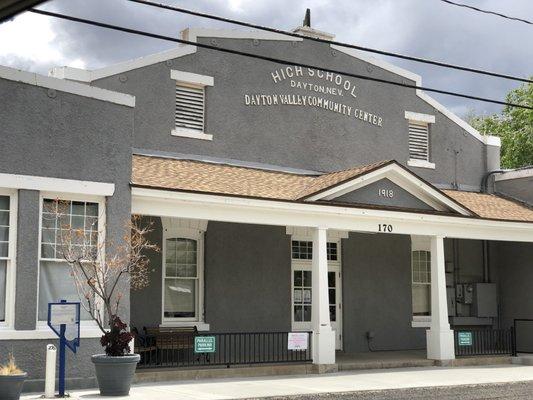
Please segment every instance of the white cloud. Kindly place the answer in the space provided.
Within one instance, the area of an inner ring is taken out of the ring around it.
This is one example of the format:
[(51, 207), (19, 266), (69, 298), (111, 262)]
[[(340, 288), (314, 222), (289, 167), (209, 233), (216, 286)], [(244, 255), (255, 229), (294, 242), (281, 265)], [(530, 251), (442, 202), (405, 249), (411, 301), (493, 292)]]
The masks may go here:
[(79, 57), (72, 59), (65, 56), (56, 42), (57, 36), (51, 25), (50, 19), (31, 13), (23, 13), (13, 20), (0, 24), (0, 64), (5, 65), (19, 67), (21, 63), (28, 66), (31, 70), (37, 71), (41, 70), (43, 66), (61, 64), (74, 66), (80, 68), (84, 68), (86, 64), (83, 59)]

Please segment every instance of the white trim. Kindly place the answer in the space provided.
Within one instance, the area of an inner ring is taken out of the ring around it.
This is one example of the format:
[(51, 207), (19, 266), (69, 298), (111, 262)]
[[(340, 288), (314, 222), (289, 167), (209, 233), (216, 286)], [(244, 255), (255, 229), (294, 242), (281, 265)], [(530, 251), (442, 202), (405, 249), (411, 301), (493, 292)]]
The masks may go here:
[(196, 42), (199, 37), (225, 38), (226, 39), (249, 39), (266, 40), (285, 41), (298, 42), (303, 41), (303, 38), (296, 38), (294, 37), (276, 33), (258, 30), (236, 30), (199, 28), (188, 28), (181, 31), (181, 37), (185, 40)]
[(164, 321), (163, 323), (159, 324), (159, 327), (165, 328), (182, 327), (196, 327), (198, 331), (209, 331), (210, 329), (210, 324), (204, 322), (198, 321), (187, 322), (183, 321)]
[[(50, 339), (57, 339), (57, 335), (47, 326), (40, 325), (34, 330), (24, 330), (4, 329), (0, 329), (0, 340), (27, 340)], [(82, 326), (80, 328), (80, 338), (84, 339), (89, 338), (99, 338), (103, 335), (101, 330), (98, 327)]]
[(177, 127), (172, 129), (171, 134), (172, 136), (197, 139), (212, 141), (213, 140), (213, 136), (212, 134), (208, 134), (196, 130), (179, 127)]
[(385, 222), (392, 225), (394, 234), (439, 235), (456, 238), (494, 240), (525, 242), (533, 242), (533, 224), (519, 221), (501, 221), (466, 217), (351, 207), (331, 206), (329, 205), (243, 198), (228, 196), (148, 189), (132, 187), (132, 213), (150, 216), (161, 216), (230, 222), (259, 224), (281, 226), (323, 226), (333, 229), (374, 233), (379, 233), (380, 224)]
[(18, 192), (15, 190), (0, 188), (0, 196), (8, 196), (10, 200), (9, 209), (9, 228), (8, 257), (0, 259), (6, 261), (6, 284), (4, 296), (5, 296), (5, 308), (4, 313), (5, 317), (3, 322), (0, 322), (0, 329), (9, 329), (14, 327), (15, 319), (16, 282), (17, 254), (17, 237), (18, 201)]
[(433, 115), (418, 113), (409, 111), (405, 111), (405, 118), (411, 121), (424, 122), (429, 124), (430, 123), (435, 123), (435, 116)]
[[(57, 78), (84, 82), (91, 82), (111, 76), (158, 63), (192, 54), (197, 51), (197, 47), (190, 45), (181, 45), (163, 52), (152, 54), (123, 62), (95, 70), (85, 70), (77, 68), (67, 67), (54, 67), (49, 73), (49, 75)], [(302, 41), (302, 39), (274, 33), (259, 31), (225, 30), (205, 29), (186, 29), (181, 32), (182, 39), (196, 42), (198, 37), (206, 37), (236, 39), (255, 39), (262, 40), (297, 41)]]
[(495, 176), (495, 181), (501, 181), (526, 178), (533, 177), (533, 167), (529, 168), (527, 168), (511, 171), (505, 171)]
[(431, 327), (431, 316), (414, 316), (412, 317), (411, 326), (414, 328), (427, 328)]
[[(434, 99), (419, 89), (416, 89), (416, 95), (459, 126), (478, 140), (487, 145), (500, 146), (499, 138), (487, 135), (483, 135), (465, 121), (460, 118)], [(417, 86), (422, 86), (422, 80), (421, 76), (412, 72), (399, 67), (382, 60), (366, 54), (361, 51), (336, 45), (331, 45), (331, 48), (356, 58), (413, 81), (414, 81)]]
[(109, 183), (77, 180), (47, 177), (35, 176), (12, 174), (0, 173), (0, 181), (2, 186), (7, 188), (57, 192), (58, 193), (64, 193), (88, 195), (103, 196), (113, 196), (115, 189), (115, 183)]
[(3, 66), (0, 66), (0, 78), (32, 85), (56, 90), (105, 101), (131, 107), (135, 107), (135, 97), (130, 95), (116, 92), (70, 81), (53, 77), (41, 75)]
[[(200, 326), (209, 329), (209, 325), (204, 324), (205, 317), (204, 302), (204, 254), (205, 232), (207, 229), (208, 220), (198, 220), (170, 218), (161, 217), (162, 227), (162, 278), (161, 283), (162, 287), (161, 302), (161, 326)], [(165, 289), (166, 269), (166, 238), (182, 238), (195, 240), (197, 244), (197, 276), (195, 279), (197, 282), (197, 291), (195, 301), (195, 317), (187, 318), (167, 318), (164, 314)]]
[(410, 159), (407, 161), (407, 165), (413, 167), (420, 168), (435, 169), (435, 163), (430, 162), (425, 160), (414, 159)]
[(338, 197), (385, 178), (388, 179), (425, 203), (438, 210), (443, 211), (450, 209), (464, 215), (471, 215), (471, 212), (421, 180), (415, 175), (394, 163), (391, 163), (358, 177), (352, 179), (342, 184), (310, 197), (305, 201), (327, 200), (331, 200)]
[(485, 144), (488, 145), (492, 146), (501, 147), (501, 141), (500, 137), (491, 135), (483, 135), (484, 141)]
[(196, 52), (196, 46), (185, 45), (179, 46), (163, 52), (152, 54), (123, 62), (95, 70), (86, 70), (68, 67), (55, 67), (48, 73), (52, 76), (63, 79), (74, 80), (82, 82), (91, 82), (111, 76), (147, 66), (168, 60), (181, 57), (192, 54)]
[(171, 70), (170, 72), (172, 80), (176, 80), (180, 83), (191, 84), (202, 87), (209, 86), (214, 86), (214, 78), (210, 76), (176, 70)]

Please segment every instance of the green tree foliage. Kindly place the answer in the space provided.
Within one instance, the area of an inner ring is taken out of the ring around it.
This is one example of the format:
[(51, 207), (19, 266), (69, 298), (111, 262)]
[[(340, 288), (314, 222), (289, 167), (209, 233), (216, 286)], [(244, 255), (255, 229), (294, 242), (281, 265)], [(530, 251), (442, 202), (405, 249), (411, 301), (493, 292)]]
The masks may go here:
[[(533, 110), (506, 106), (501, 113), (488, 116), (479, 116), (471, 115), (467, 118), (469, 123), (482, 134), (499, 136), (502, 142), (501, 153), (501, 164), (503, 168), (515, 168), (533, 164)], [(509, 92), (506, 97), (507, 102), (512, 103), (533, 106), (533, 83), (526, 83), (521, 86)]]

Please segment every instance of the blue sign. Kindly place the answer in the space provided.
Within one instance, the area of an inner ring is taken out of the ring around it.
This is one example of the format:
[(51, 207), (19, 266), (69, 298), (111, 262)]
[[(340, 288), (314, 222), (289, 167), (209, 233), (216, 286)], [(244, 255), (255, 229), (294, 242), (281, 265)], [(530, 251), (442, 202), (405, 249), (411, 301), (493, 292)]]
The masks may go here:
[(48, 313), (47, 324), (58, 337), (60, 341), (59, 348), (59, 396), (64, 397), (65, 391), (66, 347), (70, 348), (75, 354), (80, 344), (80, 302), (67, 302), (65, 299), (60, 302), (48, 304)]

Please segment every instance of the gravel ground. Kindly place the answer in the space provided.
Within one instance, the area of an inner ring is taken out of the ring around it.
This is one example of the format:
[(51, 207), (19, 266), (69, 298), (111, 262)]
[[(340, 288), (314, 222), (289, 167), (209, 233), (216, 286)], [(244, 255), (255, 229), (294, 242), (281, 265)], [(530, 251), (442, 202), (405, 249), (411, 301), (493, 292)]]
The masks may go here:
[(359, 400), (400, 400), (423, 399), (456, 400), (506, 399), (521, 400), (529, 400), (533, 399), (533, 382), (519, 382), (500, 384), (468, 385), (463, 386), (441, 387), (417, 388), (374, 391), (367, 391), (344, 393), (317, 394), (267, 398), (271, 400)]

